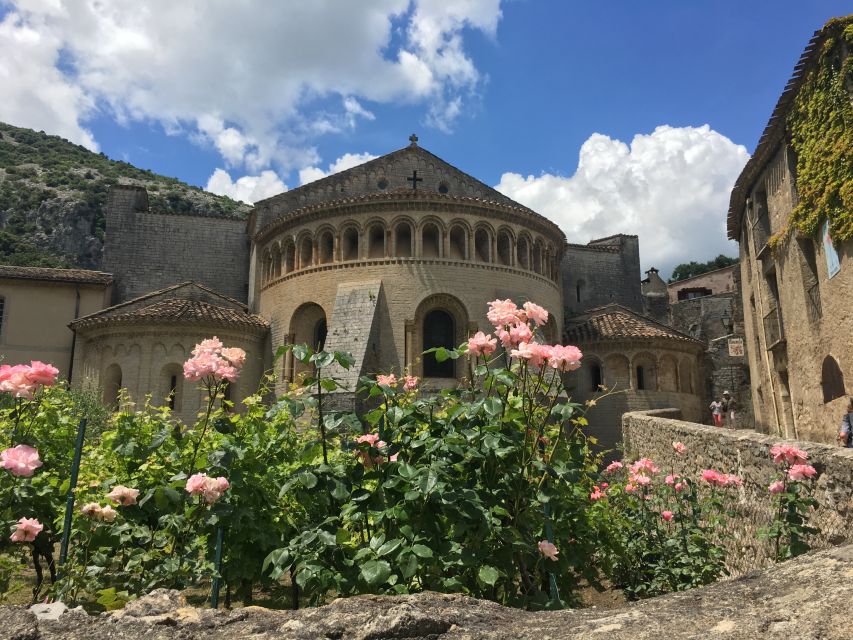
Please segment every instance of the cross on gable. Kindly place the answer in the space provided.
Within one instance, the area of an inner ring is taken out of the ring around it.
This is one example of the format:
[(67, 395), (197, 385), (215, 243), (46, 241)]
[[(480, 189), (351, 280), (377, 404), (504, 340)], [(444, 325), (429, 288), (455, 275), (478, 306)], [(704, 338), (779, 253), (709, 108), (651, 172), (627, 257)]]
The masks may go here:
[(417, 190), (417, 183), (424, 180), (422, 179), (424, 178), (419, 178), (417, 175), (417, 170), (413, 170), (413, 174), (412, 177), (407, 177), (406, 180), (412, 182), (412, 186), (413, 190)]

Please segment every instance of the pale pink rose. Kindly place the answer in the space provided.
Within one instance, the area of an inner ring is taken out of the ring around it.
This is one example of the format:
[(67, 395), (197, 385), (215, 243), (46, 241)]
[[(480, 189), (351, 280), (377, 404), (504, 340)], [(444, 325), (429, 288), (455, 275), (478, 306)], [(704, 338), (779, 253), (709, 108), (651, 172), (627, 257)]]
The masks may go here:
[(686, 450), (686, 446), (681, 442), (674, 442), (673, 441), (672, 446), (675, 452), (680, 455), (684, 454)]
[(816, 470), (813, 466), (805, 464), (794, 464), (788, 471), (788, 479), (792, 481), (802, 481), (808, 478), (812, 478), (817, 474)]
[(609, 487), (609, 484), (606, 482), (601, 482), (600, 485), (602, 489), (605, 489)]
[(28, 375), (29, 380), (34, 384), (45, 386), (51, 386), (55, 384), (60, 370), (53, 366), (37, 360), (33, 360), (30, 365)]
[(679, 482), (675, 483), (674, 488), (677, 493), (680, 492), (688, 487), (688, 484), (686, 479), (684, 479)]
[(673, 512), (668, 510), (661, 511), (661, 515), (664, 520), (668, 522), (672, 520), (673, 518)]
[(218, 477), (214, 479), (217, 487), (220, 492), (223, 493), (230, 488), (230, 484), (228, 480), (224, 477)]
[(201, 494), (204, 490), (207, 477), (206, 473), (196, 473), (187, 480), (186, 487), (187, 494), (195, 495)]
[(26, 365), (2, 365), (0, 368), (0, 391), (8, 393), (16, 398), (32, 400), (38, 386), (30, 380), (30, 367)]
[(783, 491), (785, 487), (784, 486), (784, 482), (781, 480), (777, 480), (768, 485), (768, 490), (770, 494), (777, 494)]
[(246, 352), (240, 348), (223, 348), (220, 353), (221, 357), (229, 361), (231, 365), (239, 369), (243, 367), (246, 357)]
[(605, 469), (605, 473), (612, 474), (623, 468), (623, 463), (619, 461), (614, 461), (609, 464)]
[(636, 474), (644, 473), (649, 474), (656, 474), (660, 471), (658, 467), (656, 467), (652, 460), (648, 458), (642, 458), (628, 466), (631, 473)]
[(126, 487), (122, 485), (116, 485), (106, 497), (116, 503), (123, 506), (129, 506), (137, 503), (137, 497), (139, 493), (139, 490)]
[(112, 522), (116, 519), (117, 511), (107, 504), (106, 506), (102, 507), (99, 512), (96, 516), (97, 519), (107, 522)]
[(184, 363), (183, 368), (185, 378), (190, 381), (197, 381), (203, 378), (214, 375), (223, 363), (222, 359), (214, 354), (208, 353), (202, 353), (191, 358)]
[(520, 317), (522, 313), (511, 299), (502, 300), (498, 299), (488, 303), (489, 309), (487, 316), (488, 320), (497, 328), (518, 323), (521, 319)]
[(776, 445), (769, 449), (775, 463), (780, 464), (785, 463), (790, 465), (801, 464), (805, 463), (808, 458), (808, 453), (796, 447), (788, 445)]
[(538, 326), (542, 326), (548, 322), (549, 312), (541, 306), (531, 302), (526, 302), (522, 305), (528, 319), (533, 322)]
[(722, 486), (742, 486), (743, 482), (741, 478), (734, 474), (721, 474), (720, 478)]
[(538, 543), (538, 550), (544, 557), (549, 559), (553, 561), (557, 561), (559, 559), (557, 557), (559, 552), (556, 546), (552, 543), (546, 540), (543, 540)]
[(379, 436), (376, 434), (366, 434), (359, 436), (355, 441), (360, 444), (365, 443), (369, 444), (370, 446), (374, 446), (379, 440)]
[(742, 485), (742, 479), (733, 474), (729, 474), (721, 473), (711, 469), (702, 471), (701, 478), (709, 484), (721, 487), (739, 486)]
[(37, 536), (43, 529), (43, 525), (35, 518), (29, 518), (21, 517), (16, 525), (16, 529), (9, 538), (15, 542), (33, 542)]
[(707, 469), (702, 471), (701, 475), (701, 479), (710, 484), (719, 484), (720, 473), (711, 469)]
[(399, 453), (394, 453), (389, 457), (389, 461), (394, 462), (396, 462), (398, 459)]
[(596, 501), (607, 496), (598, 485), (593, 487), (594, 491), (589, 496), (591, 501)]
[(582, 353), (577, 347), (569, 345), (553, 345), (549, 362), (551, 367), (563, 372), (572, 371), (579, 369), (581, 365)]
[(403, 387), (404, 391), (408, 392), (413, 391), (417, 388), (419, 382), (419, 378), (415, 376), (405, 375), (405, 381)]
[(631, 482), (637, 485), (642, 486), (649, 486), (652, 481), (650, 477), (645, 475), (640, 474), (638, 475), (633, 475), (630, 479)]
[(36, 449), (26, 445), (18, 445), (14, 447), (6, 449), (0, 453), (0, 466), (10, 471), (14, 476), (23, 477), (31, 477), (36, 469), (43, 465), (39, 458), (39, 453)]
[(665, 484), (666, 484), (670, 486), (674, 486), (680, 477), (676, 474), (670, 474), (665, 477)]
[(502, 346), (506, 349), (510, 349), (514, 346), (512, 342), (511, 337), (509, 332), (502, 328), (496, 328), (496, 334), (497, 338), (501, 341)]
[(496, 350), (496, 346), (497, 340), (490, 335), (486, 335), (481, 330), (469, 339), (467, 349), (467, 354), (477, 356), (488, 356)]
[(637, 491), (638, 489), (637, 485), (633, 484), (632, 482), (628, 482), (625, 486), (625, 492), (629, 493), (633, 493)]
[(214, 377), (218, 380), (223, 380), (234, 383), (239, 376), (240, 370), (236, 367), (228, 364), (228, 361), (221, 359), (219, 364), (214, 373)]
[(388, 375), (377, 375), (376, 380), (378, 385), (383, 386), (393, 387), (397, 385), (398, 380), (394, 374), (390, 374)]
[(531, 343), (533, 340), (533, 334), (529, 326), (525, 323), (520, 323), (509, 327), (509, 339), (511, 345), (518, 345), (521, 343)]
[(510, 355), (514, 358), (523, 359), (528, 360), (534, 357), (537, 353), (536, 347), (532, 347), (528, 344), (524, 342), (518, 344), (517, 349), (512, 349)]
[(101, 511), (101, 507), (98, 503), (92, 502), (83, 505), (80, 509), (81, 513), (86, 516), (92, 518), (97, 518)]
[(550, 358), (552, 351), (552, 346), (540, 344), (533, 342), (527, 346), (532, 350), (533, 354), (530, 359), (530, 365), (537, 367), (542, 367), (545, 362)]
[(212, 338), (206, 339), (197, 344), (191, 354), (196, 357), (204, 355), (219, 355), (223, 347), (223, 343), (215, 336)]

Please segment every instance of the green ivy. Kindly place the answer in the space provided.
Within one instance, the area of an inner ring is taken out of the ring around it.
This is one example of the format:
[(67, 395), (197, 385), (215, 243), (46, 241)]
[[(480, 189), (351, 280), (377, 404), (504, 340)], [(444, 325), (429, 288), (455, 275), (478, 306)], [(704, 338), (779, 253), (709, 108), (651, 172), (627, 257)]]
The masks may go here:
[(853, 108), (848, 87), (853, 85), (853, 56), (848, 55), (853, 43), (853, 15), (829, 21), (823, 30), (828, 32), (816, 67), (810, 71), (795, 100), (787, 120), (793, 148), (797, 155), (797, 184), (800, 200), (791, 215), (791, 226), (809, 235), (815, 236), (824, 220), (830, 220), (831, 235), (837, 240), (853, 239)]

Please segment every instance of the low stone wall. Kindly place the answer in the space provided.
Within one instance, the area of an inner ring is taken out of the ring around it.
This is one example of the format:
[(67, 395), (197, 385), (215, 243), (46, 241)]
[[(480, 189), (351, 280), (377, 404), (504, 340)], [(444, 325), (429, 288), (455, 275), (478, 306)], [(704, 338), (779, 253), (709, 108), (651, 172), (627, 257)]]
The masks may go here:
[[(744, 515), (736, 525), (731, 537), (739, 552), (735, 554), (739, 559), (732, 569), (735, 574), (767, 565), (767, 543), (756, 538), (757, 530), (771, 520), (770, 503), (767, 486), (778, 477), (779, 469), (773, 462), (769, 451), (772, 446), (780, 443), (793, 444), (809, 453), (809, 461), (818, 471), (814, 496), (819, 504), (812, 516), (812, 523), (820, 528), (822, 532), (812, 540), (813, 547), (820, 548), (839, 544), (853, 539), (853, 449), (802, 441), (784, 440), (745, 429), (731, 430), (682, 421), (680, 412), (675, 408), (627, 413), (623, 417), (623, 440), (626, 459), (651, 458), (663, 469), (670, 470), (695, 479), (704, 469), (711, 468), (740, 476), (744, 481), (738, 492), (739, 505)], [(685, 443), (688, 453), (679, 457), (671, 447), (676, 440)]]

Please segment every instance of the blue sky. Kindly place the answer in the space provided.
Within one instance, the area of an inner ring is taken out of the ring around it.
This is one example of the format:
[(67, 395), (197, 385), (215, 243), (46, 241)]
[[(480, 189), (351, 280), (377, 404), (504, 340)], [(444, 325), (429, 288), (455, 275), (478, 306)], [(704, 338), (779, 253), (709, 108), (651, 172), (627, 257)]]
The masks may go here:
[(105, 6), (74, 0), (55, 6), (36, 0), (0, 4), (0, 76), (6, 86), (0, 120), (61, 135), (138, 166), (251, 201), (405, 145), (409, 134), (416, 130), (422, 145), (460, 168), (557, 221), (574, 243), (620, 231), (639, 234), (644, 268), (654, 264), (666, 272), (679, 262), (735, 252), (723, 231), (729, 189), (754, 146), (807, 40), (828, 18), (850, 12), (850, 0), (651, 1), (437, 0), (376, 0), (370, 3), (257, 2), (251, 11), (235, 12), (231, 2), (113, 2)]

